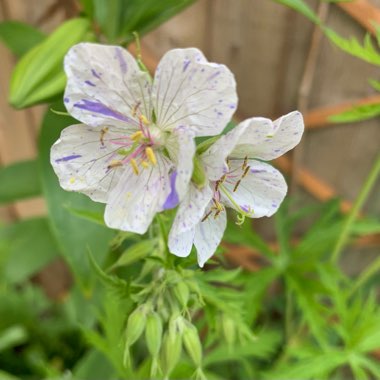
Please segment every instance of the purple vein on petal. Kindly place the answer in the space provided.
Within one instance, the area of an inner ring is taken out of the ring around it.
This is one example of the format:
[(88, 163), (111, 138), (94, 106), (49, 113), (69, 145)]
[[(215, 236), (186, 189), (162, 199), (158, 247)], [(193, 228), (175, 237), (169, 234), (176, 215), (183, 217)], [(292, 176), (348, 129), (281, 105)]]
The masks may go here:
[(116, 59), (119, 61), (119, 65), (122, 72), (124, 75), (127, 71), (127, 63), (124, 58), (121, 49), (117, 47), (115, 50), (116, 55)]
[(86, 99), (82, 99), (81, 102), (83, 103), (76, 103), (75, 102), (74, 107), (85, 110), (114, 118), (122, 121), (129, 122), (133, 122), (133, 120), (126, 116), (118, 112), (111, 109), (100, 102), (92, 101)]
[(65, 162), (73, 160), (77, 158), (83, 157), (81, 156), (83, 155), (69, 155), (71, 156), (66, 156), (55, 160), (56, 163), (63, 162)]
[(172, 171), (170, 178), (170, 181), (171, 191), (166, 200), (163, 206), (163, 210), (171, 209), (177, 206), (179, 202), (179, 198), (175, 188), (177, 173), (176, 171)]

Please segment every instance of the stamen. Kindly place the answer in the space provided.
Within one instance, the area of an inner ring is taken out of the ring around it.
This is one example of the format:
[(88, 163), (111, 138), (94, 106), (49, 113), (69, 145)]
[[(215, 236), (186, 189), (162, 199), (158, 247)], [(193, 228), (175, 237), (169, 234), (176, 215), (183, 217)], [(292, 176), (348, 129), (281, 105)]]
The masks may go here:
[(104, 138), (105, 134), (109, 131), (109, 128), (107, 127), (103, 127), (100, 132), (100, 141), (102, 146), (104, 146)]
[(147, 169), (145, 168), (149, 168), (149, 166), (150, 166), (148, 162), (143, 160), (141, 163), (142, 167), (143, 165), (143, 168)]
[(157, 160), (153, 150), (151, 147), (146, 147), (145, 152), (148, 159), (153, 165), (155, 165), (157, 164)]
[(250, 168), (250, 166), (247, 166), (245, 169), (243, 174), (241, 178), (243, 179), (248, 173)]
[(122, 161), (118, 160), (112, 160), (111, 162), (110, 160), (110, 164), (107, 167), (108, 170), (118, 167), (124, 166), (123, 165)]
[(141, 103), (139, 100), (134, 106), (131, 111), (132, 118), (133, 117), (135, 117), (138, 109), (141, 104)]
[(236, 191), (238, 188), (241, 182), (241, 179), (239, 179), (235, 185), (233, 191), (233, 192), (237, 192)]
[(217, 218), (222, 211), (224, 211), (224, 207), (222, 207), (222, 209), (217, 210), (214, 216), (214, 219), (218, 219)]
[(201, 222), (203, 222), (208, 219), (209, 215), (210, 216), (212, 212), (212, 210), (210, 211), (202, 218)]
[(131, 159), (130, 162), (131, 165), (134, 173), (137, 175), (139, 174), (139, 169), (137, 163), (135, 159)]
[(227, 176), (227, 174), (224, 174), (220, 179), (216, 181), (215, 192), (219, 191), (218, 190), (220, 185), (223, 184), (223, 183), (225, 180)]
[(242, 170), (245, 170), (247, 166), (248, 158), (249, 157), (245, 156), (244, 161), (242, 166)]
[(135, 141), (139, 141), (143, 136), (143, 132), (141, 131), (137, 131), (130, 136), (131, 140)]
[(142, 123), (146, 125), (149, 125), (150, 123), (148, 119), (143, 115), (140, 115), (139, 118)]

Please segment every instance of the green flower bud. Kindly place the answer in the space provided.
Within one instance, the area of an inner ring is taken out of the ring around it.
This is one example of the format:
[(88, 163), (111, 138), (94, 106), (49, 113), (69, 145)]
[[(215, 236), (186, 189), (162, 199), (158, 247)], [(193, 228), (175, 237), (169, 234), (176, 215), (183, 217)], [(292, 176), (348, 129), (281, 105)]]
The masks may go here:
[(225, 314), (223, 314), (221, 318), (223, 334), (225, 338), (227, 343), (230, 347), (234, 345), (236, 341), (236, 327), (235, 323), (232, 318)]
[(134, 344), (139, 338), (142, 334), (145, 328), (146, 324), (146, 309), (145, 304), (135, 309), (130, 315), (127, 322), (126, 335), (126, 344), (128, 347)]
[(194, 155), (193, 161), (194, 167), (192, 177), (191, 179), (199, 188), (203, 188), (205, 185), (207, 180), (205, 170), (198, 156)]
[(160, 317), (157, 312), (153, 312), (148, 314), (146, 322), (146, 328), (145, 333), (146, 343), (149, 351), (152, 356), (155, 357), (157, 356), (160, 350), (161, 346), (163, 326), (162, 325), (162, 321)]
[(12, 105), (17, 108), (22, 108), (48, 99), (58, 94), (63, 91), (66, 81), (65, 75), (63, 71), (63, 59), (70, 47), (79, 42), (94, 40), (94, 36), (90, 29), (90, 24), (89, 20), (82, 18), (76, 18), (65, 22), (55, 30), (52, 34), (39, 44), (26, 53), (20, 60), (13, 71), (10, 86), (10, 96), (9, 100)]
[(181, 281), (174, 285), (173, 290), (175, 296), (183, 308), (186, 308), (188, 303), (189, 299), (190, 292), (188, 287), (185, 282)]
[(197, 329), (194, 325), (189, 322), (185, 320), (183, 324), (183, 339), (184, 345), (188, 354), (198, 369), (201, 367), (202, 359), (202, 349), (200, 340)]
[(181, 334), (175, 334), (165, 333), (163, 340), (161, 360), (164, 372), (167, 377), (173, 370), (179, 361), (181, 356), (182, 350), (182, 338)]

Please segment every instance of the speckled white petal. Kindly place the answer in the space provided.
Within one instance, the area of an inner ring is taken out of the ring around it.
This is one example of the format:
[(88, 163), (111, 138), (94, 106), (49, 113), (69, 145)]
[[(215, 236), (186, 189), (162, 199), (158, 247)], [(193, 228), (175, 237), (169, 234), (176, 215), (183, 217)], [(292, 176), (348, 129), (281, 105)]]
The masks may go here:
[[(202, 220), (206, 208), (212, 198), (213, 192), (209, 186), (199, 189), (191, 183), (188, 191), (179, 206), (177, 213), (170, 231), (168, 243), (170, 252), (179, 256), (186, 256), (190, 253), (192, 244), (187, 240), (191, 234), (194, 234), (193, 228)], [(181, 242), (182, 237), (185, 241)], [(192, 233), (189, 235), (189, 231)]]
[(226, 162), (227, 158), (234, 149), (241, 136), (246, 131), (247, 125), (240, 124), (233, 129), (227, 134), (222, 136), (213, 144), (201, 155), (201, 159), (208, 178), (213, 181), (219, 180), (221, 176), (226, 173), (228, 167)]
[[(287, 185), (285, 179), (279, 171), (270, 165), (256, 160), (249, 160), (248, 163), (250, 169), (246, 177), (242, 179), (240, 184), (235, 192), (233, 191), (236, 183), (240, 176), (231, 179), (229, 176), (223, 184), (236, 203), (244, 211), (248, 212), (253, 211), (252, 218), (257, 218), (265, 216), (271, 216), (277, 211), (285, 196), (287, 191)], [(230, 170), (238, 174), (242, 172), (241, 165), (241, 161), (231, 161)], [(232, 208), (236, 208), (222, 192), (222, 203)]]
[(123, 168), (119, 167), (109, 170), (108, 166), (111, 160), (117, 158), (117, 151), (121, 146), (115, 145), (120, 139), (123, 133), (115, 127), (109, 126), (106, 133), (102, 132), (102, 127), (90, 127), (83, 124), (69, 126), (63, 130), (59, 140), (51, 147), (51, 163), (55, 172), (59, 179), (62, 188), (69, 191), (77, 191), (85, 194), (95, 201), (102, 202), (106, 202), (108, 198), (108, 194), (114, 187), (118, 181)]
[(109, 227), (121, 230), (142, 234), (146, 232), (153, 219), (170, 192), (170, 183), (169, 172), (172, 168), (172, 164), (167, 158), (160, 154), (156, 153), (157, 165), (141, 170), (139, 175), (135, 175), (130, 165), (127, 165), (118, 183), (109, 195), (109, 199), (105, 211), (105, 222)]
[(194, 156), (196, 147), (193, 132), (185, 129), (186, 128), (176, 128), (169, 136), (165, 145), (169, 154), (170, 159), (174, 162), (176, 174), (175, 185), (175, 190), (178, 201), (181, 201), (187, 192), (193, 171), (193, 156)]
[(210, 136), (219, 134), (230, 120), (237, 107), (236, 83), (233, 75), (226, 66), (208, 62), (200, 50), (193, 48), (186, 49), (174, 49), (165, 54), (158, 66), (153, 83), (152, 98), (157, 117), (157, 124), (166, 130), (170, 130), (181, 125), (192, 129), (196, 136)]
[(197, 250), (198, 265), (202, 268), (208, 259), (212, 257), (221, 241), (227, 224), (226, 212), (222, 211), (216, 219), (211, 215), (204, 221), (199, 223), (195, 230), (194, 244)]
[(269, 119), (263, 118), (254, 118), (248, 119), (239, 124), (236, 128), (244, 128), (244, 133), (241, 135), (237, 144), (231, 155), (233, 157), (243, 157), (256, 158), (264, 160), (272, 160), (282, 155), (296, 146), (300, 142), (304, 129), (303, 117), (300, 112), (294, 111), (278, 119), (273, 122)]
[(65, 106), (71, 115), (82, 122), (91, 126), (97, 126), (106, 124), (121, 125), (137, 129), (139, 120), (133, 115), (137, 105), (139, 110), (149, 119), (151, 115), (151, 108), (149, 100), (150, 86), (149, 79), (146, 74), (139, 69), (135, 60), (129, 52), (119, 46), (108, 46), (91, 43), (81, 43), (72, 47), (65, 57), (64, 68), (68, 79), (64, 97)]
[(195, 226), (189, 230), (180, 233), (176, 235), (173, 234), (169, 235), (168, 245), (169, 247), (169, 251), (173, 254), (179, 257), (188, 257), (191, 252), (194, 240), (195, 230)]

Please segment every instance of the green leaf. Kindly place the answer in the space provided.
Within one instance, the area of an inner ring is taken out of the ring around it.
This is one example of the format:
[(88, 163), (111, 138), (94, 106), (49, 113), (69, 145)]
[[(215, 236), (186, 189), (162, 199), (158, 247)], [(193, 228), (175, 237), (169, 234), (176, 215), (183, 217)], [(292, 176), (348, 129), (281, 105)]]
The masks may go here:
[(278, 331), (272, 329), (270, 330), (264, 330), (259, 333), (254, 343), (250, 342), (251, 343), (241, 346), (235, 346), (233, 350), (230, 350), (227, 346), (223, 345), (218, 346), (218, 347), (205, 355), (203, 362), (206, 367), (219, 363), (223, 363), (227, 361), (239, 361), (246, 358), (268, 359), (277, 349), (282, 339), (282, 334)]
[(20, 57), (32, 48), (43, 41), (45, 37), (44, 33), (32, 26), (18, 21), (4, 21), (0, 23), (0, 38), (4, 43), (16, 56)]
[(14, 325), (5, 330), (0, 333), (0, 352), (12, 347), (19, 345), (25, 342), (28, 338), (28, 336), (27, 332), (24, 327), (18, 325)]
[(78, 217), (97, 224), (103, 226), (105, 226), (104, 218), (103, 216), (103, 212), (94, 211), (90, 210), (83, 210), (74, 208), (67, 206), (66, 207), (66, 208), (69, 212)]
[(30, 160), (16, 163), (0, 169), (0, 203), (12, 202), (18, 200), (37, 196), (41, 194), (41, 187), (38, 170), (38, 165), (36, 160)]
[(52, 34), (22, 57), (13, 71), (11, 79), (9, 100), (12, 105), (17, 108), (23, 108), (39, 102), (43, 102), (57, 95), (63, 91), (66, 82), (63, 70), (63, 59), (70, 47), (79, 42), (93, 40), (93, 36), (90, 31), (90, 23), (87, 19), (77, 18), (65, 22), (58, 27)]
[(0, 240), (6, 243), (5, 247), (2, 251), (2, 270), (4, 278), (11, 283), (24, 282), (27, 278), (36, 273), (56, 257), (59, 252), (55, 240), (51, 234), (49, 225), (46, 218), (36, 218), (18, 222), (11, 225), (0, 228)]
[(361, 121), (370, 119), (376, 117), (380, 115), (380, 103), (376, 104), (370, 104), (357, 106), (350, 109), (339, 114), (335, 115), (329, 116), (328, 120), (332, 122), (339, 123), (344, 123)]
[[(137, 32), (142, 35), (153, 29), (179, 12), (195, 1), (193, 0), (143, 0), (112, 0), (105, 2), (102, 0), (93, 0), (93, 10), (94, 18), (107, 38), (109, 42), (113, 42), (117, 41), (127, 43), (134, 39), (133, 32)], [(89, 9), (88, 4), (85, 8)]]
[(320, 23), (320, 21), (318, 17), (314, 11), (309, 7), (305, 1), (301, 0), (273, 0), (276, 2), (289, 7), (300, 13), (309, 19), (309, 20), (318, 24)]
[(106, 380), (112, 380), (116, 378), (115, 372), (108, 359), (101, 353), (93, 349), (87, 352), (76, 364), (73, 370), (73, 379), (92, 380), (96, 378)]
[(132, 245), (125, 250), (120, 256), (116, 262), (108, 270), (112, 270), (118, 267), (131, 265), (137, 261), (144, 259), (147, 256), (152, 253), (154, 249), (155, 241), (149, 239), (143, 240), (137, 243)]
[(380, 92), (380, 81), (379, 81), (372, 79), (368, 79), (369, 84), (377, 91)]
[(324, 27), (324, 32), (331, 42), (339, 48), (349, 54), (367, 62), (374, 65), (380, 66), (380, 54), (374, 47), (371, 41), (371, 35), (367, 34), (362, 45), (356, 38), (352, 37), (349, 39), (342, 37), (330, 28)]
[[(87, 197), (83, 195), (75, 193), (67, 192), (60, 188), (58, 180), (50, 164), (50, 149), (53, 144), (58, 138), (62, 129), (72, 124), (76, 123), (73, 119), (59, 116), (48, 111), (44, 118), (39, 139), (39, 164), (42, 181), (43, 191), (46, 199), (49, 216), (53, 234), (57, 240), (64, 256), (80, 285), (88, 291), (92, 286), (94, 278), (90, 269), (86, 253), (89, 248), (97, 261), (102, 262), (107, 254), (110, 240), (114, 234), (112, 230), (75, 216), (67, 210), (69, 208), (87, 210), (92, 213), (97, 213), (102, 212), (104, 206), (98, 203), (93, 202)], [(58, 103), (52, 106), (55, 109), (62, 109), (62, 104)]]

